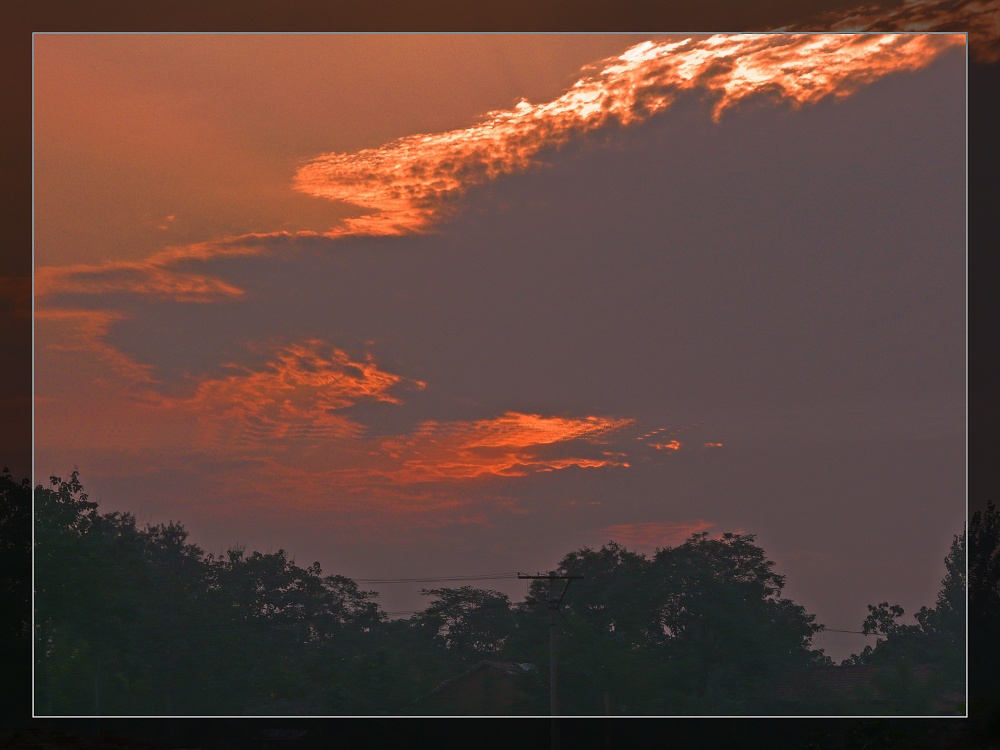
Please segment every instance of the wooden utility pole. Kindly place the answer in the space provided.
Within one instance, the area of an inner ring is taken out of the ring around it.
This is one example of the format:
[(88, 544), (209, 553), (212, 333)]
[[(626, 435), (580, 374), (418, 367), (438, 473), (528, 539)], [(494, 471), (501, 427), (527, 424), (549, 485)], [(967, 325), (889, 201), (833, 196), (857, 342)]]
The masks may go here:
[[(523, 575), (518, 572), (518, 579), (549, 579), (549, 598), (547, 604), (549, 612), (550, 666), (550, 714), (552, 718), (551, 725), (551, 750), (558, 750), (558, 728), (555, 718), (559, 714), (556, 624), (556, 618), (559, 608), (572, 580), (584, 579), (584, 576), (574, 575), (562, 575), (552, 572), (547, 574)], [(557, 582), (561, 580), (566, 582), (561, 592), (557, 594)]]

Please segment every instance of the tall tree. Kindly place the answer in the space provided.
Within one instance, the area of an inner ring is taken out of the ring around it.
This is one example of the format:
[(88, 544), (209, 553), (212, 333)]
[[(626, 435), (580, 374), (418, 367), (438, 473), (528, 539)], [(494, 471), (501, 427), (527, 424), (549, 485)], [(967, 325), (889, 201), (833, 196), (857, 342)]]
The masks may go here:
[(425, 589), (420, 592), (435, 599), (422, 611), (413, 617), (414, 626), (429, 633), (434, 642), (456, 653), (465, 659), (498, 657), (503, 654), (513, 631), (515, 621), (509, 597), (502, 592), (466, 586), (456, 588)]
[(692, 535), (683, 545), (659, 550), (653, 560), (654, 579), (660, 599), (660, 622), (667, 637), (670, 670), (674, 683), (685, 687), (671, 692), (676, 710), (697, 713), (753, 713), (769, 682), (788, 669), (826, 660), (821, 651), (810, 649), (812, 637), (823, 629), (804, 608), (781, 596), (785, 578), (773, 570), (774, 564), (754, 541), (754, 535), (726, 533), (716, 540), (704, 533)]
[[(585, 548), (568, 553), (559, 563), (558, 573), (583, 576), (581, 580), (573, 581), (571, 596), (567, 596), (563, 605), (565, 610), (588, 624), (594, 631), (609, 634), (618, 642), (632, 646), (645, 644), (663, 634), (657, 632), (657, 599), (648, 586), (648, 574), (652, 568), (647, 556), (629, 550), (612, 540), (597, 550)], [(549, 594), (547, 581), (534, 580), (530, 589), (531, 597), (538, 601), (547, 601)]]
[[(904, 623), (904, 607), (884, 601), (876, 605), (868, 605), (868, 614), (862, 625), (863, 633), (877, 635), (875, 646), (867, 645), (861, 652), (846, 659), (845, 664), (877, 666), (892, 669), (892, 675), (882, 688), (888, 695), (890, 709), (897, 712), (924, 713), (933, 712), (938, 696), (964, 693), (965, 674), (966, 590), (966, 555), (967, 533), (954, 536), (950, 550), (944, 561), (946, 571), (934, 607), (923, 606), (913, 616), (917, 624)], [(919, 667), (932, 667), (933, 675), (926, 683), (916, 679), (915, 670)]]
[(40, 712), (91, 713), (100, 702), (100, 668), (96, 641), (104, 641), (105, 635), (98, 631), (102, 613), (100, 579), (95, 570), (94, 530), (99, 521), (96, 503), (90, 501), (75, 470), (67, 481), (51, 476), (49, 489), (38, 485), (35, 491), (35, 561), (37, 657), (36, 703)]
[[(612, 542), (597, 550), (587, 548), (568, 553), (559, 564), (558, 572), (586, 576), (573, 583), (563, 605), (559, 639), (560, 669), (565, 675), (563, 694), (566, 711), (658, 714), (682, 713), (755, 712), (764, 685), (784, 669), (826, 658), (809, 648), (812, 636), (822, 628), (803, 608), (780, 596), (784, 582), (752, 535), (725, 534), (717, 540), (698, 533), (678, 547), (659, 549), (652, 560)], [(531, 589), (534, 600), (546, 600), (545, 582), (538, 582)], [(539, 621), (535, 629), (544, 633)]]
[[(648, 576), (650, 560), (612, 541), (598, 549), (584, 548), (565, 554), (555, 573), (583, 577), (578, 580), (556, 582), (556, 597), (566, 591), (556, 618), (557, 659), (559, 678), (559, 700), (562, 712), (579, 714), (636, 713), (653, 692), (648, 689), (649, 676), (656, 671), (655, 654), (649, 647), (656, 635), (656, 602), (650, 595)], [(529, 588), (529, 596), (519, 615), (520, 645), (545, 669), (549, 669), (549, 600), (552, 595), (548, 580), (534, 580)]]

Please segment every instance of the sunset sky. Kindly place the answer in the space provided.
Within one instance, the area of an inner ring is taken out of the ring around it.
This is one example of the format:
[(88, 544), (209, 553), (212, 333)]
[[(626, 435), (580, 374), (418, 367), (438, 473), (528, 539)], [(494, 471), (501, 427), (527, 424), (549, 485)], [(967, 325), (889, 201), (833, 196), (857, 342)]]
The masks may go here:
[[(830, 628), (859, 630), (869, 603), (897, 600), (910, 613), (934, 603), (949, 546), (965, 519), (966, 47), (964, 34), (838, 35), (41, 35), (35, 35), (35, 479), (74, 470), (104, 510), (131, 510), (144, 522), (181, 521), (208, 553), (239, 543), (359, 579), (549, 570), (570, 550), (614, 540), (647, 553), (701, 531), (754, 533), (787, 579), (786, 593)], [(390, 612), (423, 607), (418, 585), (384, 584), (380, 602)], [(816, 642), (837, 660), (864, 646), (864, 636), (826, 632)], [(523, 580), (482, 582), (522, 599)]]

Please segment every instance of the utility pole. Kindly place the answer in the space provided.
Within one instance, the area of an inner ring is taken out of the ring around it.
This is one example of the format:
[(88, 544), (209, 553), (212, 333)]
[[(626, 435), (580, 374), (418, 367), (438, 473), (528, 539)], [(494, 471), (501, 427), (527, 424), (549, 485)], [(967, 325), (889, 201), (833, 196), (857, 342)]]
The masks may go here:
[[(556, 634), (556, 618), (559, 608), (572, 580), (577, 580), (585, 578), (579, 575), (560, 575), (554, 572), (546, 574), (524, 575), (518, 573), (518, 579), (547, 579), (549, 583), (549, 598), (547, 604), (549, 612), (550, 666), (550, 700), (551, 730), (550, 736), (551, 742), (551, 750), (558, 750), (559, 744), (556, 717), (559, 713), (558, 692), (558, 680)], [(557, 580), (566, 582), (561, 592), (557, 595)]]

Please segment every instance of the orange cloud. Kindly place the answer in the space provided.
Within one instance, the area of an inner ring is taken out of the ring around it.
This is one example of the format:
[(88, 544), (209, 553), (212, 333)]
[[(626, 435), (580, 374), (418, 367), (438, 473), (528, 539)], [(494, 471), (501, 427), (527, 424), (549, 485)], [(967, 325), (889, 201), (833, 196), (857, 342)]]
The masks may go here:
[(536, 414), (526, 414), (514, 412), (508, 412), (497, 418), (466, 423), (455, 423), (442, 427), (430, 422), (424, 426), (424, 434), (447, 433), (453, 436), (460, 436), (464, 447), (477, 448), (544, 445), (564, 441), (585, 438), (590, 439), (615, 431), (632, 424), (635, 420), (623, 419), (617, 420), (591, 416), (580, 419), (557, 417), (546, 417)]
[(706, 442), (705, 444), (704, 442), (704, 447), (708, 448), (723, 447), (723, 443), (719, 442)]
[(648, 445), (658, 450), (664, 450), (677, 451), (682, 447), (682, 443), (675, 439), (665, 443), (659, 443), (653, 442)]
[(303, 193), (360, 206), (369, 213), (349, 220), (329, 235), (346, 234), (396, 235), (424, 231), (447, 216), (455, 200), (470, 187), (539, 165), (542, 150), (560, 146), (591, 131), (611, 125), (631, 125), (666, 109), (681, 91), (698, 90), (715, 99), (714, 118), (748, 98), (763, 94), (801, 107), (830, 96), (841, 97), (892, 73), (922, 68), (947, 49), (964, 44), (964, 35), (722, 34), (706, 38), (659, 42), (645, 41), (606, 61), (597, 73), (580, 78), (562, 97), (540, 105), (521, 100), (513, 109), (489, 112), (483, 121), (468, 128), (441, 133), (410, 135), (380, 147), (349, 153), (325, 153), (300, 168), (293, 183)]
[(137, 262), (114, 262), (97, 265), (82, 264), (60, 267), (44, 267), (36, 270), (36, 297), (43, 298), (59, 293), (94, 294), (126, 292), (169, 298), (179, 302), (207, 302), (243, 296), (243, 290), (216, 278), (196, 273), (173, 270), (163, 263), (158, 253), (145, 261)]
[(192, 397), (183, 399), (164, 398), (160, 404), (167, 409), (193, 410), (202, 426), (201, 439), (204, 447), (225, 448), (265, 448), (297, 442), (311, 443), (332, 439), (356, 438), (364, 432), (364, 426), (337, 412), (360, 402), (375, 401), (396, 404), (402, 403), (392, 392), (402, 386), (422, 389), (426, 384), (381, 370), (370, 355), (362, 361), (352, 360), (344, 351), (325, 345), (322, 341), (311, 339), (280, 348), (264, 366), (258, 369), (231, 367), (239, 371), (225, 377), (202, 380)]
[(36, 308), (34, 317), (39, 327), (50, 326), (58, 329), (58, 335), (36, 335), (36, 347), (55, 352), (84, 353), (109, 366), (121, 383), (136, 395), (149, 395), (149, 389), (158, 382), (152, 375), (152, 367), (141, 363), (106, 342), (106, 337), (112, 325), (126, 317), (121, 313), (103, 310), (67, 309), (52, 309)]
[(508, 412), (496, 418), (471, 421), (423, 422), (409, 435), (399, 435), (369, 441), (363, 462), (344, 469), (341, 473), (343, 483), (408, 485), (420, 483), (475, 479), (481, 477), (520, 477), (574, 467), (587, 468), (628, 467), (624, 454), (602, 449), (605, 437), (633, 424), (633, 420), (591, 416), (580, 418), (552, 417), (514, 412)]
[[(245, 291), (223, 280), (179, 266), (226, 255), (255, 255), (273, 252), (276, 239), (288, 245), (349, 235), (396, 235), (426, 231), (448, 215), (459, 197), (471, 187), (540, 165), (541, 153), (609, 125), (625, 126), (643, 121), (667, 108), (679, 93), (698, 89), (715, 100), (713, 118), (752, 96), (765, 95), (800, 107), (830, 96), (842, 97), (889, 74), (920, 68), (951, 47), (964, 44), (964, 35), (726, 34), (664, 42), (645, 41), (601, 63), (598, 72), (583, 77), (559, 98), (539, 105), (521, 100), (513, 109), (490, 111), (478, 125), (443, 133), (410, 135), (375, 149), (321, 155), (297, 170), (293, 186), (303, 193), (357, 205), (368, 213), (347, 220), (328, 232), (256, 233), (163, 250), (144, 260), (38, 268), (35, 275), (36, 297), (43, 299), (58, 293), (94, 294), (124, 292), (156, 296), (182, 302), (210, 302), (243, 297)], [(997, 39), (997, 12), (980, 3), (963, 3), (957, 10), (910, 1), (896, 15), (862, 10), (834, 24), (836, 28), (886, 27), (956, 28), (964, 21), (982, 28), (983, 38)]]
[(46, 334), (45, 351), (87, 352), (110, 365), (116, 381), (165, 419), (186, 419), (197, 425), (192, 439), (198, 451), (237, 460), (270, 462), (320, 479), (328, 491), (363, 491), (370, 497), (413, 497), (413, 486), (489, 477), (519, 477), (571, 468), (629, 467), (626, 454), (608, 449), (607, 441), (615, 434), (636, 423), (632, 420), (595, 416), (565, 417), (509, 411), (492, 418), (451, 422), (423, 421), (404, 434), (369, 437), (366, 425), (349, 415), (348, 408), (367, 401), (401, 405), (400, 390), (424, 390), (426, 383), (384, 370), (370, 354), (358, 359), (317, 339), (306, 339), (271, 350), (265, 363), (249, 367), (230, 364), (228, 374), (199, 381), (188, 396), (164, 395), (149, 366), (140, 364), (105, 342), (110, 327), (125, 315), (111, 311), (39, 309), (38, 322), (59, 328)]
[(646, 522), (616, 525), (603, 528), (599, 532), (603, 537), (623, 544), (627, 546), (648, 547), (660, 547), (675, 546), (681, 544), (693, 534), (702, 532), (716, 525), (700, 518), (690, 522), (674, 524), (658, 522)]
[[(512, 498), (492, 496), (478, 480), (518, 478), (570, 468), (627, 468), (623, 454), (605, 450), (605, 439), (634, 422), (595, 417), (571, 418), (509, 412), (492, 419), (422, 423), (407, 434), (382, 437), (365, 437), (362, 425), (348, 422), (341, 431), (331, 430), (309, 446), (285, 434), (281, 441), (263, 440), (258, 433), (245, 434), (243, 441), (213, 442), (204, 446), (211, 452), (226, 448), (242, 463), (238, 476), (226, 481), (227, 492), (243, 486), (249, 499), (259, 494), (261, 485), (268, 487), (268, 497), (279, 496), (293, 498), (297, 509), (334, 509), (364, 514), (387, 512), (412, 516), (414, 524), (436, 526), (457, 523), (488, 523), (493, 514), (527, 513)], [(260, 450), (244, 450), (251, 445)]]
[(321, 237), (314, 232), (274, 232), (270, 233), (254, 233), (212, 241), (169, 247), (141, 261), (125, 261), (38, 268), (35, 275), (35, 294), (37, 299), (46, 299), (58, 294), (99, 294), (123, 292), (155, 296), (181, 302), (212, 302), (242, 297), (245, 291), (220, 279), (183, 268), (187, 264), (207, 261), (213, 258), (273, 254), (279, 245), (294, 246)]

